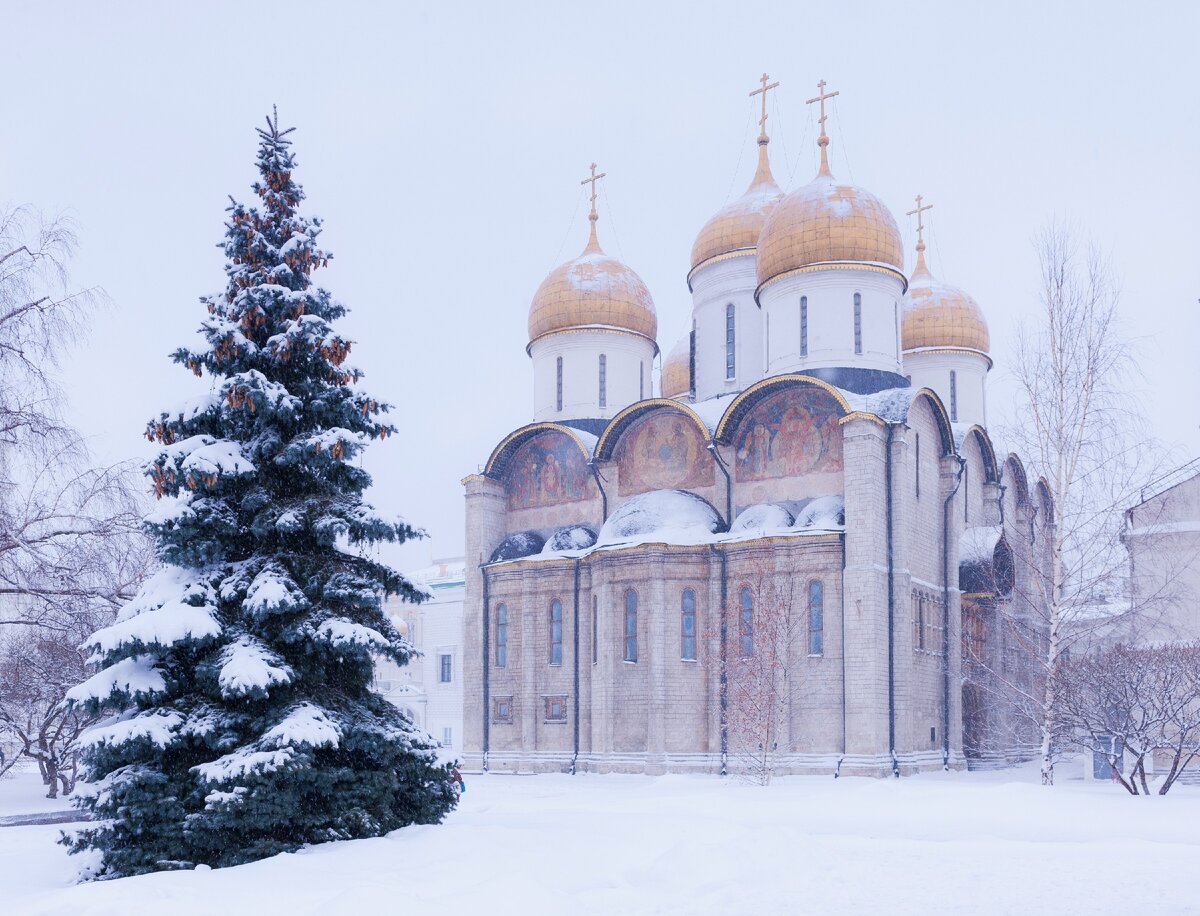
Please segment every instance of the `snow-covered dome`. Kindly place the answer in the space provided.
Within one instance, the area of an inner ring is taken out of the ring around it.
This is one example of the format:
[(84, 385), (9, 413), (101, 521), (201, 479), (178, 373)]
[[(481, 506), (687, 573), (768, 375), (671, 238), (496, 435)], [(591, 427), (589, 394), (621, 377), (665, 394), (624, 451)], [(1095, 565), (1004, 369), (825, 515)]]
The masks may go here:
[(923, 348), (963, 348), (989, 353), (990, 337), (983, 311), (973, 298), (962, 290), (939, 281), (926, 268), (923, 242), (918, 245), (918, 261), (903, 303), (902, 324), (902, 348), (907, 351)]
[(672, 349), (663, 362), (661, 374), (661, 394), (663, 398), (676, 398), (688, 395), (691, 387), (690, 356), (690, 335), (685, 334)]
[(598, 534), (588, 525), (574, 524), (562, 527), (555, 530), (550, 537), (546, 539), (542, 552), (549, 553), (585, 549), (594, 545)]
[(639, 276), (622, 262), (605, 254), (600, 247), (593, 220), (588, 244), (579, 256), (559, 266), (546, 277), (533, 297), (528, 318), (528, 330), (531, 343), (544, 335), (566, 329), (605, 327), (621, 329), (655, 340), (657, 332), (657, 316), (649, 290)]
[(796, 512), (794, 527), (798, 529), (803, 528), (834, 529), (839, 528), (845, 525), (845, 518), (844, 497), (840, 495), (828, 495), (814, 498)]
[(790, 528), (795, 520), (791, 513), (783, 507), (773, 504), (754, 504), (743, 510), (738, 516), (731, 527), (732, 532), (764, 531)]
[(691, 268), (694, 272), (699, 266), (712, 259), (735, 252), (751, 254), (759, 242), (759, 236), (768, 215), (784, 194), (776, 183), (770, 169), (765, 138), (760, 137), (758, 167), (749, 188), (742, 196), (719, 211), (703, 226), (694, 243), (691, 255)]
[(544, 545), (544, 538), (535, 531), (523, 531), (509, 534), (493, 552), (489, 562), (499, 562), (516, 559), (532, 555), (541, 551)]
[(661, 535), (664, 541), (675, 543), (686, 543), (704, 538), (724, 528), (719, 513), (704, 499), (690, 492), (679, 490), (655, 490), (634, 496), (619, 507), (603, 525), (597, 543), (602, 544), (620, 543), (634, 539), (643, 539), (650, 534)]

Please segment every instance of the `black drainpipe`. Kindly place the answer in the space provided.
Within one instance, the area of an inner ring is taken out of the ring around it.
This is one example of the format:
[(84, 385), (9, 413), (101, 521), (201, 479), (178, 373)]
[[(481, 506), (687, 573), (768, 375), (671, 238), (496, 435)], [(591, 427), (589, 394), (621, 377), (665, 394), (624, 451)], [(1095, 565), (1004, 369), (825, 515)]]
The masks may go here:
[(727, 467), (719, 455), (714, 435), (707, 448), (713, 456), (717, 466), (721, 471), (725, 478), (726, 486), (726, 517), (725, 521), (727, 529), (732, 526), (732, 491), (731, 476)]
[(950, 713), (949, 606), (949, 564), (950, 506), (960, 486), (966, 462), (964, 458), (958, 457), (958, 470), (953, 488), (944, 501), (942, 526), (943, 580), (943, 634), (942, 645), (943, 703), (943, 770), (949, 770), (950, 742)]
[(895, 777), (900, 775), (896, 751), (895, 720), (895, 675), (894, 620), (895, 615), (894, 586), (893, 509), (893, 452), (892, 448), (895, 425), (887, 424), (887, 433), (885, 463), (887, 567), (888, 599), (888, 689), (889, 747), (892, 763), (892, 772)]
[(847, 719), (845, 630), (846, 610), (845, 584), (846, 554), (846, 536), (844, 531), (839, 537), (842, 561), (842, 580), (839, 590), (841, 598), (841, 669), (842, 689), (841, 694), (842, 732), (841, 751), (834, 774), (835, 779), (840, 776), (840, 768), (847, 752), (847, 734), (848, 730)]
[(490, 746), (490, 722), (489, 718), (490, 698), (489, 666), (490, 654), (489, 584), (486, 565), (480, 564), (482, 579), (482, 681), (483, 702), (482, 725), (482, 768), (485, 774), (488, 770), (488, 761)]
[(720, 603), (719, 613), (719, 717), (721, 762), (720, 769), (720, 776), (727, 776), (728, 739), (728, 692), (727, 669), (727, 560), (725, 552), (711, 544), (709, 549), (719, 562)]
[(602, 497), (602, 523), (607, 521), (607, 496), (600, 478), (595, 460), (593, 459), (587, 463), (588, 468), (590, 469)]
[(573, 754), (570, 773), (576, 775), (580, 743), (580, 725), (579, 721), (580, 709), (579, 620), (580, 574), (580, 559), (576, 558), (574, 562), (574, 598), (573, 621)]

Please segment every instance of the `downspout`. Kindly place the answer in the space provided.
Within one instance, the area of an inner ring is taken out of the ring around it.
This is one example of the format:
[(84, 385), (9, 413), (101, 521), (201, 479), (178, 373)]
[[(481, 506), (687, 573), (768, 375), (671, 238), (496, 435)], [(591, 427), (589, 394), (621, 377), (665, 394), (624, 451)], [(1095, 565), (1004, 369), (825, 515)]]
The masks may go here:
[(893, 443), (895, 424), (887, 424), (887, 432), (885, 462), (887, 571), (888, 605), (887, 627), (888, 637), (888, 718), (889, 750), (891, 758), (893, 776), (899, 777), (900, 773), (896, 751), (895, 704), (895, 654), (894, 621), (895, 613), (894, 590), (893, 499)]
[(587, 465), (590, 470), (599, 490), (602, 500), (602, 523), (607, 521), (607, 496), (600, 478), (595, 460), (588, 461)]
[(842, 579), (840, 588), (841, 634), (841, 698), (842, 730), (841, 751), (833, 777), (837, 779), (840, 775), (840, 769), (847, 751), (847, 739), (848, 727), (847, 716), (845, 631), (846, 609), (845, 584), (846, 554), (846, 536), (844, 530), (839, 538), (840, 542), (842, 561)]
[(488, 761), (490, 746), (490, 719), (489, 715), (490, 705), (490, 626), (489, 603), (489, 582), (486, 565), (480, 564), (482, 579), (482, 682), (483, 701), (482, 722), (482, 771), (488, 773)]
[(718, 559), (720, 591), (719, 610), (719, 723), (720, 737), (720, 776), (727, 776), (728, 740), (728, 690), (727, 667), (727, 558), (725, 552), (711, 544), (710, 551)]
[(943, 769), (949, 771), (950, 743), (950, 710), (949, 607), (950, 598), (949, 581), (949, 559), (950, 507), (960, 487), (966, 460), (958, 456), (958, 470), (953, 488), (944, 501), (942, 525), (943, 607), (942, 667), (943, 681)]
[(731, 476), (727, 467), (721, 458), (717, 449), (715, 434), (710, 441), (708, 449), (713, 456), (717, 466), (721, 471), (724, 476), (726, 484), (726, 517), (725, 521), (727, 529), (732, 526), (732, 489)]
[(573, 753), (570, 772), (572, 776), (576, 774), (580, 743), (580, 709), (579, 620), (580, 577), (580, 559), (576, 558), (574, 562), (574, 597), (573, 620)]

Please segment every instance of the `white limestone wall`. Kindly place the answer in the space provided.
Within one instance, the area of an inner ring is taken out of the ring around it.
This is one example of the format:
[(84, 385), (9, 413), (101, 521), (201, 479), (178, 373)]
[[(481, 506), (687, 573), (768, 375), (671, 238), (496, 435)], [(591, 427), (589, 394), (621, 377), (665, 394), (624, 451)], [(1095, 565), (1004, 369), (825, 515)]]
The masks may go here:
[[(713, 262), (702, 267), (691, 278), (693, 298), (693, 319), (696, 331), (696, 399), (703, 400), (723, 393), (739, 391), (764, 377), (762, 315), (753, 297), (756, 283), (754, 253)], [(735, 362), (733, 378), (727, 377), (726, 348), (726, 313), (729, 304), (734, 306), (735, 330)]]
[[(588, 328), (546, 335), (533, 342), (530, 349), (534, 378), (534, 421), (547, 421), (583, 418), (609, 418), (636, 401), (653, 396), (652, 366), (656, 350), (653, 342), (644, 337), (617, 329), (603, 328)], [(599, 358), (602, 353), (606, 358), (606, 402), (602, 408), (599, 402)], [(563, 361), (563, 397), (561, 411), (557, 402), (557, 360), (560, 356)]]
[[(759, 295), (766, 332), (765, 374), (769, 376), (808, 369), (839, 367), (852, 367), (900, 372), (899, 302), (904, 292), (903, 279), (891, 272), (850, 268), (831, 268), (797, 273), (770, 284)], [(862, 353), (855, 353), (854, 310), (854, 293), (862, 296)], [(801, 353), (801, 297), (807, 297), (807, 355)]]
[[(928, 387), (938, 394), (953, 422), (969, 425), (987, 426), (986, 378), (991, 363), (987, 356), (977, 351), (953, 348), (929, 348), (908, 351), (903, 354), (903, 374), (910, 377), (914, 388)], [(955, 408), (952, 410), (951, 383), (951, 371), (955, 373)]]

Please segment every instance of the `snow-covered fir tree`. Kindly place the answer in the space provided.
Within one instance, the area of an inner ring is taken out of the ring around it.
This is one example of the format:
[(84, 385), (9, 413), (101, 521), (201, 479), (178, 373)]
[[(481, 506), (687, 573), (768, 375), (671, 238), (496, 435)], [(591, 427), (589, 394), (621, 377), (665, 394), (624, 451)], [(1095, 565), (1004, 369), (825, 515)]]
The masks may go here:
[(163, 447), (148, 469), (162, 507), (148, 520), (163, 566), (112, 624), (88, 640), (102, 670), (72, 692), (71, 701), (119, 711), (89, 735), (85, 761), (87, 782), (80, 803), (96, 824), (63, 841), (74, 851), (100, 850), (99, 878), (165, 869), (246, 862), (311, 843), (379, 835), (411, 823), (438, 823), (456, 802), (447, 767), (436, 762), (435, 744), (395, 707), (370, 691), (375, 653), (405, 664), (413, 650), (380, 609), (386, 592), (419, 602), (422, 594), (400, 574), (364, 556), (361, 547), (418, 536), (407, 523), (383, 518), (361, 498), (371, 479), (355, 460), (368, 442), (396, 432), (382, 416), (389, 408), (355, 387), (362, 374), (345, 363), (352, 345), (331, 327), (347, 310), (311, 280), (331, 256), (317, 245), (321, 222), (297, 214), (304, 193), (292, 177), (295, 163), (288, 134), (273, 117), (259, 133), (257, 205), (230, 204), (225, 235), (228, 283), (222, 295), (204, 298), (203, 349), (176, 351), (174, 361), (214, 380), (207, 397), (151, 422), (146, 435)]

